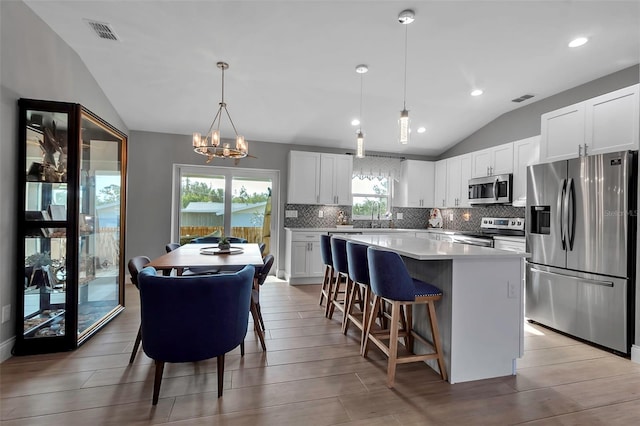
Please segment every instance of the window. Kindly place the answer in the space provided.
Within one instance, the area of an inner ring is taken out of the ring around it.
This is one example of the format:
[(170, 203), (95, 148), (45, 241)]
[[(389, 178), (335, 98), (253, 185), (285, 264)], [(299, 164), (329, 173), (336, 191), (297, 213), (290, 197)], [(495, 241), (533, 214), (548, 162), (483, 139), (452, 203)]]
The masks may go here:
[(391, 200), (391, 193), (389, 186), (391, 180), (389, 177), (367, 176), (360, 175), (352, 177), (352, 191), (353, 199), (352, 218), (358, 220), (375, 220), (388, 218), (390, 212)]

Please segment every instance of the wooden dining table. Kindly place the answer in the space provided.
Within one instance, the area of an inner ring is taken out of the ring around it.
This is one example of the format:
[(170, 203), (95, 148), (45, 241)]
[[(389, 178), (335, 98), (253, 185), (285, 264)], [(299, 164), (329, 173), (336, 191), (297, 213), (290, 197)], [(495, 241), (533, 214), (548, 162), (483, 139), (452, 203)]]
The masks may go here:
[(206, 243), (200, 244), (192, 243), (184, 245), (153, 260), (145, 266), (151, 266), (158, 270), (170, 270), (175, 269), (178, 275), (182, 275), (185, 268), (208, 267), (223, 270), (226, 268), (237, 269), (237, 267), (249, 265), (260, 266), (264, 265), (258, 243), (235, 243), (231, 245), (230, 253), (226, 254), (218, 252), (216, 243)]

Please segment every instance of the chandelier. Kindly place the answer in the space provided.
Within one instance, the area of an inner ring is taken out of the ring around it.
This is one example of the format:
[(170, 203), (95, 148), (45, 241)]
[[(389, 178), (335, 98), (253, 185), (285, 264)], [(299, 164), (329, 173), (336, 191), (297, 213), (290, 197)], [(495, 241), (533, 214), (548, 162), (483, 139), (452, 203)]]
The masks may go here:
[(363, 74), (368, 71), (367, 65), (362, 64), (357, 66), (356, 67), (356, 71), (360, 76), (360, 113), (359, 117), (360, 125), (356, 135), (356, 158), (364, 158), (365, 155), (364, 150), (364, 134), (362, 130), (362, 107), (363, 85)]
[[(206, 156), (208, 164), (214, 158), (231, 158), (238, 159), (246, 157), (248, 153), (248, 145), (243, 136), (239, 135), (227, 109), (227, 105), (224, 100), (224, 71), (230, 67), (227, 62), (217, 62), (217, 66), (222, 72), (222, 95), (218, 110), (208, 131), (204, 137), (198, 132), (193, 132), (193, 148), (196, 153)], [(221, 143), (220, 132), (220, 126), (223, 110), (231, 124), (236, 136), (236, 143), (234, 148), (228, 143)]]

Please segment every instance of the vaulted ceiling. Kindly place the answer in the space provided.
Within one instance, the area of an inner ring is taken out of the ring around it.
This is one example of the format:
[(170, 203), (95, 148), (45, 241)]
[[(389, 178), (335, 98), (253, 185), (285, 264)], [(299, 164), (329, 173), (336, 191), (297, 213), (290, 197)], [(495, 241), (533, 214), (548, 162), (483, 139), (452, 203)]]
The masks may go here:
[[(226, 61), (231, 65), (225, 74), (225, 99), (237, 130), (249, 140), (354, 149), (356, 128), (349, 123), (359, 115), (361, 76), (354, 71), (357, 64), (368, 64), (369, 72), (363, 76), (362, 125), (368, 150), (436, 156), (506, 112), (640, 62), (640, 1), (285, 1), (26, 1), (27, 5), (77, 52), (130, 129), (190, 135), (194, 131), (207, 132), (221, 98), (221, 73), (215, 62)], [(406, 146), (397, 145), (397, 121), (403, 103), (405, 27), (407, 31), (407, 105), (412, 121), (412, 141)], [(117, 42), (98, 38), (86, 21), (106, 23), (118, 37)], [(417, 19), (407, 28), (398, 22), (398, 13), (411, 7)], [(571, 50), (567, 45), (576, 36), (589, 37), (589, 44)], [(518, 104), (511, 100), (528, 93), (536, 97)], [(479, 87), (485, 93), (473, 98), (469, 93)], [(415, 130), (421, 125), (427, 130), (420, 135)], [(223, 137), (230, 132), (223, 120)]]

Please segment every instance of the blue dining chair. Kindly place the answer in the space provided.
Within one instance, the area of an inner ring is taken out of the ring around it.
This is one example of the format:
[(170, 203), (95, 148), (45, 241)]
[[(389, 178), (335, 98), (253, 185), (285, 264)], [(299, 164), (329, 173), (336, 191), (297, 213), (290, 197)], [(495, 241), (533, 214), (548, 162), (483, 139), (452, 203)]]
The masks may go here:
[(144, 352), (155, 361), (155, 374), (152, 404), (157, 405), (165, 363), (194, 362), (217, 357), (218, 399), (223, 393), (225, 354), (237, 347), (244, 341), (247, 331), (253, 281), (255, 270), (251, 264), (236, 273), (220, 275), (175, 276), (159, 276), (154, 268), (148, 266), (137, 275), (141, 300), (142, 344)]
[[(132, 284), (136, 286), (137, 289), (139, 289), (138, 278), (137, 280), (138, 275), (143, 268), (144, 270), (144, 266), (150, 262), (150, 258), (146, 256), (135, 256), (129, 260), (128, 264), (128, 268)], [(141, 326), (139, 326), (138, 332), (135, 340), (133, 349), (130, 358), (129, 363), (133, 363), (137, 354), (141, 341)]]
[[(433, 359), (437, 360), (442, 380), (448, 380), (438, 326), (434, 301), (440, 300), (442, 296), (442, 291), (433, 285), (411, 277), (400, 255), (394, 252), (370, 247), (366, 250), (370, 277), (370, 288), (374, 295), (372, 306), (366, 326), (365, 333), (365, 340), (362, 354), (366, 357), (368, 350), (368, 342), (372, 342), (388, 357), (387, 378), (387, 387), (393, 388), (395, 379), (396, 365), (402, 363), (423, 361)], [(430, 325), (431, 341), (420, 335), (413, 329), (412, 307), (417, 304), (424, 304)], [(388, 330), (373, 331), (374, 320), (378, 314), (383, 300), (391, 305), (391, 317)], [(431, 348), (434, 352), (425, 354), (414, 354), (414, 340), (419, 340), (426, 348)], [(398, 346), (400, 337), (404, 338), (405, 347), (412, 354), (406, 355), (399, 355)]]

